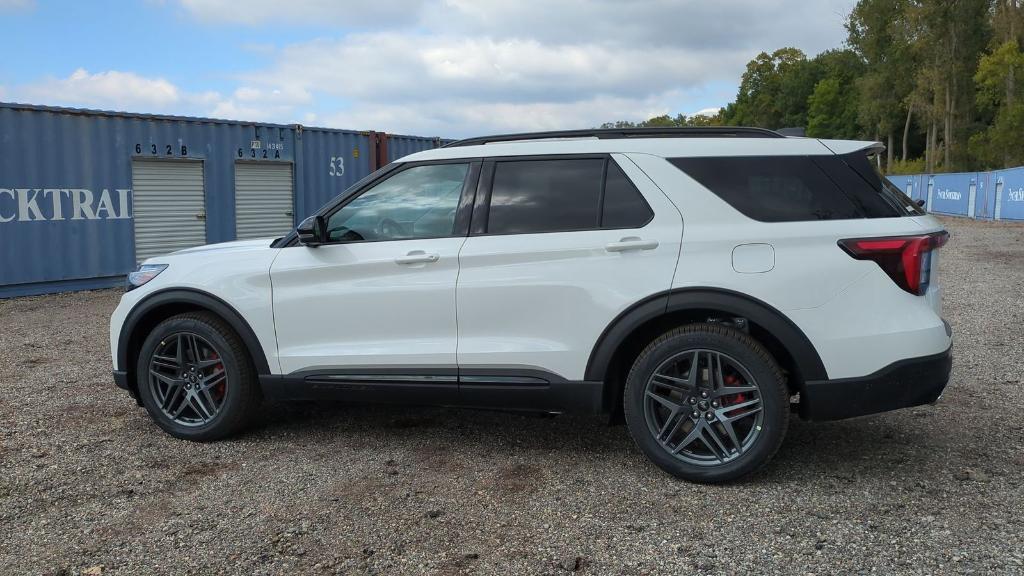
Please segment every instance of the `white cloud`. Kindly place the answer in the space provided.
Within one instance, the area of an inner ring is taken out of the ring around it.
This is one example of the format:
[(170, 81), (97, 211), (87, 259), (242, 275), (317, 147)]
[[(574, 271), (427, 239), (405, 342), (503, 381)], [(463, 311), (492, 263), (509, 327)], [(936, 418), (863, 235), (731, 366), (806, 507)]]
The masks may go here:
[(80, 67), (66, 78), (50, 78), (21, 88), (19, 92), (33, 101), (54, 102), (75, 105), (127, 108), (137, 107), (163, 109), (182, 100), (181, 91), (172, 83), (162, 78), (149, 78), (129, 72), (113, 71), (91, 73)]
[(180, 0), (181, 7), (197, 19), (209, 23), (227, 23), (247, 25), (290, 23), (325, 25), (340, 29), (367, 26), (393, 26), (407, 24), (416, 20), (422, 2), (417, 0), (354, 1), (332, 0), (248, 0), (243, 3), (233, 0)]
[(716, 115), (720, 112), (720, 108), (716, 107), (709, 107), (697, 111), (687, 115), (688, 116), (703, 116), (712, 117)]
[(217, 91), (192, 92), (184, 91), (168, 80), (160, 77), (147, 77), (131, 72), (112, 70), (93, 73), (81, 68), (64, 78), (46, 78), (30, 84), (11, 87), (0, 93), (0, 99), (8, 98), (20, 102), (138, 112), (143, 112), (206, 115), (224, 99)]
[(452, 31), (496, 37), (528, 37), (547, 42), (592, 42), (653, 47), (671, 46), (709, 49), (771, 49), (778, 46), (798, 44), (813, 53), (840, 44), (845, 35), (842, 24), (854, 1), (849, 0), (722, 0), (711, 2), (704, 0), (561, 0), (555, 3), (548, 0), (443, 0), (439, 9), (421, 11), (426, 28), (439, 31)]
[(0, 0), (0, 11), (28, 10), (35, 7), (35, 0)]
[(295, 122), (296, 108), (310, 103), (314, 97), (303, 89), (291, 88), (280, 88), (241, 86), (228, 98), (218, 98), (209, 109), (208, 115), (216, 118), (239, 119), (259, 121), (269, 121), (286, 123)]
[(732, 69), (746, 62), (745, 55), (724, 50), (713, 58), (699, 50), (627, 48), (615, 48), (599, 44), (544, 44), (534, 40), (425, 36), (389, 32), (385, 33), (353, 35), (339, 41), (315, 41), (286, 47), (269, 70), (250, 75), (248, 79), (255, 82), (270, 82), (278, 86), (298, 86), (307, 91), (324, 93), (347, 98), (392, 101), (416, 101), (463, 97), (485, 100), (556, 100), (569, 101), (604, 94), (624, 96), (643, 96), (675, 88), (696, 86), (709, 80), (722, 79), (721, 66), (727, 62)]
[[(641, 0), (625, 3), (618, 0), (401, 0), (378, 2), (326, 0), (250, 0), (242, 5), (233, 0), (166, 0), (206, 26), (280, 26), (293, 39), (307, 24), (332, 35), (278, 45), (265, 42), (263, 30), (255, 31), (238, 46), (266, 63), (244, 72), (221, 71), (229, 86), (221, 93), (176, 85), (156, 72), (144, 74), (113, 70), (91, 73), (81, 68), (66, 78), (51, 78), (20, 86), (7, 85), (7, 95), (23, 101), (149, 112), (161, 112), (443, 136), (464, 136), (478, 133), (588, 127), (615, 120), (636, 120), (699, 109), (695, 114), (713, 114), (732, 97), (746, 63), (760, 51), (795, 45), (809, 54), (840, 45), (845, 35), (842, 23), (854, 0), (721, 0)], [(29, 0), (0, 0), (0, 4), (24, 3)]]
[(619, 119), (625, 117), (647, 118), (667, 113), (669, 109), (665, 97), (639, 99), (600, 96), (569, 102), (483, 102), (471, 100), (438, 100), (418, 106), (403, 104), (364, 104), (345, 111), (332, 114), (323, 119), (326, 126), (381, 130), (389, 132), (448, 137), (460, 137), (489, 133), (595, 127), (610, 118)]

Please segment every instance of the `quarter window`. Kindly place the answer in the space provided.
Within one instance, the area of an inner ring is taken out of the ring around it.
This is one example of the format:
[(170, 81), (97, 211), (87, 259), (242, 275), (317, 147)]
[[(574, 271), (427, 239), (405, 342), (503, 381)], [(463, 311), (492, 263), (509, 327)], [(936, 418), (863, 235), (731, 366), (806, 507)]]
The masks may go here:
[(452, 235), (458, 205), (468, 171), (469, 164), (437, 164), (412, 167), (399, 172), (361, 194), (328, 218), (328, 237), (331, 242), (383, 241), (443, 237)]
[(602, 228), (640, 228), (652, 219), (653, 213), (641, 194), (621, 169), (615, 161), (609, 161), (607, 171), (603, 203), (601, 224)]
[(819, 167), (810, 156), (775, 156), (771, 157), (699, 157), (670, 159), (672, 163), (746, 216), (763, 222), (779, 222), (862, 218), (862, 214), (854, 204), (843, 192)]

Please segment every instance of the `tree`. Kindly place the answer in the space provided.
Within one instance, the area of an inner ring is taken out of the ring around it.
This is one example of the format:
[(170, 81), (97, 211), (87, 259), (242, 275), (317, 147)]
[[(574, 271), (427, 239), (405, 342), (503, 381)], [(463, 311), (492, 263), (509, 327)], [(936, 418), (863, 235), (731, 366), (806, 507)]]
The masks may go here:
[(858, 116), (859, 92), (858, 80), (864, 75), (864, 64), (856, 54), (850, 50), (829, 50), (818, 55), (811, 62), (814, 74), (820, 78), (815, 85), (807, 101), (808, 110), (806, 127), (808, 136), (828, 138), (848, 138), (853, 139), (862, 136), (863, 132)]
[(887, 165), (893, 164), (894, 144), (894, 131), (902, 125), (902, 161), (908, 160), (908, 142), (914, 107), (910, 96), (914, 86), (912, 79), (916, 60), (913, 45), (914, 38), (908, 15), (911, 0), (861, 0), (852, 10), (846, 24), (848, 34), (847, 43), (865, 65), (864, 73), (858, 80), (858, 116), (861, 124), (875, 133), (886, 136), (888, 146)]
[(914, 29), (915, 39), (914, 47), (919, 59), (918, 72), (915, 79), (914, 100), (921, 104), (928, 127), (926, 141), (926, 165), (929, 172), (939, 169), (939, 136), (941, 130), (941, 167), (946, 171), (967, 167), (966, 146), (961, 145), (970, 135), (974, 118), (973, 78), (979, 60), (991, 34), (991, 0), (916, 0), (908, 9), (908, 17)]
[(1024, 77), (1024, 58), (1015, 39), (1007, 41), (991, 54), (982, 58), (974, 78), (977, 88), (976, 101), (980, 109), (992, 113), (993, 121), (987, 129), (971, 137), (969, 144), (970, 152), (987, 167), (1007, 167), (1024, 164), (1024, 102), (1021, 83), (1013, 80)]
[(743, 125), (769, 128), (798, 127), (806, 126), (807, 99), (817, 81), (813, 67), (799, 49), (788, 47), (779, 49), (770, 54), (762, 52), (747, 64), (735, 102), (726, 107), (722, 113), (722, 122), (727, 125)]
[(698, 127), (720, 125), (719, 113), (714, 116), (708, 116), (701, 114), (697, 114), (688, 117), (682, 114), (677, 114), (674, 118), (666, 114), (650, 118), (644, 121), (637, 123), (629, 121), (619, 121), (603, 123), (600, 127), (604, 129), (623, 128), (671, 127)]

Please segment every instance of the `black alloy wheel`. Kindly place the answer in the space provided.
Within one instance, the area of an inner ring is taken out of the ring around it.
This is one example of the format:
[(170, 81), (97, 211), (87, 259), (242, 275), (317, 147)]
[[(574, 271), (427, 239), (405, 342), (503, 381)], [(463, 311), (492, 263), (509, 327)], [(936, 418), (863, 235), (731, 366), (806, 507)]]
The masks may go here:
[(242, 341), (229, 325), (215, 315), (205, 312), (191, 312), (167, 318), (152, 330), (142, 345), (137, 362), (136, 384), (143, 404), (155, 422), (171, 435), (181, 438), (200, 441), (220, 439), (239, 431), (253, 418), (261, 402), (261, 393), (250, 357)]
[(752, 473), (767, 463), (781, 445), (788, 423), (789, 393), (783, 376), (774, 359), (761, 344), (742, 331), (719, 323), (703, 323), (683, 326), (658, 337), (641, 352), (628, 375), (623, 398), (625, 414), (632, 438), (652, 462), (674, 476), (697, 482), (723, 482)]

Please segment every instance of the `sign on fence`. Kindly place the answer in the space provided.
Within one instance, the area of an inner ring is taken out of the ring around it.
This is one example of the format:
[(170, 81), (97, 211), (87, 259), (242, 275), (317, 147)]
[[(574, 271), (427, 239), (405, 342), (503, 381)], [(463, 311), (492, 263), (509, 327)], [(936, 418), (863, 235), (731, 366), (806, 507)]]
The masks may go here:
[(887, 178), (914, 200), (924, 200), (928, 211), (933, 213), (989, 219), (1024, 220), (1024, 167), (998, 171), (942, 174), (891, 175)]

